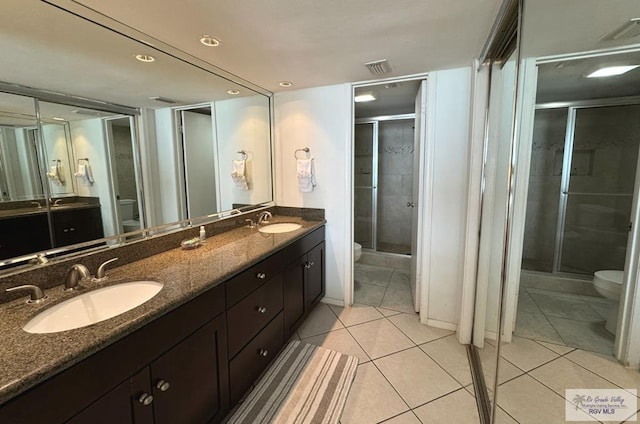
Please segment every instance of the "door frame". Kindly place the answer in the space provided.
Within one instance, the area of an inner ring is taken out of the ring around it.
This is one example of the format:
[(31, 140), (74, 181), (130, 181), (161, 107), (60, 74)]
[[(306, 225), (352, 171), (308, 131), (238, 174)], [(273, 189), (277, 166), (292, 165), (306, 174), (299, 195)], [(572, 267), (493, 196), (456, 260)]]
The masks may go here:
[[(431, 122), (430, 117), (430, 107), (429, 97), (431, 81), (428, 72), (397, 78), (390, 78), (364, 81), (351, 84), (351, 106), (352, 112), (350, 125), (351, 141), (350, 147), (346, 149), (347, 161), (347, 171), (350, 196), (349, 205), (348, 225), (347, 227), (350, 253), (346, 267), (348, 277), (344, 289), (344, 306), (353, 306), (354, 294), (354, 264), (353, 257), (354, 235), (354, 193), (353, 174), (355, 167), (354, 155), (355, 133), (355, 127), (356, 121), (354, 104), (355, 92), (357, 88), (378, 85), (386, 83), (395, 83), (420, 80), (427, 80), (427, 123)], [(421, 296), (420, 316), (426, 323), (428, 301), (426, 301), (428, 290), (428, 281), (421, 281), (420, 274), (418, 274)], [(422, 246), (431, 244), (424, 240), (424, 225), (419, 225), (416, 231), (416, 237), (423, 242), (418, 244), (418, 252), (411, 252), (424, 261), (427, 255), (423, 255)], [(424, 195), (418, 201), (418, 206), (429, 198), (427, 194), (433, 192), (432, 178), (425, 182), (423, 178), (420, 193)], [(429, 137), (430, 129), (427, 125), (427, 137), (421, 140), (421, 150), (425, 156), (429, 150), (433, 152), (433, 146), (428, 150), (428, 145), (433, 143), (433, 137)], [(428, 158), (424, 159), (424, 169), (419, 170), (426, 179)], [(421, 212), (420, 221), (425, 222), (423, 214)]]

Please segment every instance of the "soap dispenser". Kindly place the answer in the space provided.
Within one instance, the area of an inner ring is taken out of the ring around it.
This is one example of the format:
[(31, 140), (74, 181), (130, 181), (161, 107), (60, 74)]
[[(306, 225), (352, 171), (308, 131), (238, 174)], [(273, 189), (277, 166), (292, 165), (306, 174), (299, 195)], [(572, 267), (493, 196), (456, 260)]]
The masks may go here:
[(200, 226), (199, 234), (199, 238), (201, 243), (205, 243), (206, 241), (206, 232), (204, 226)]

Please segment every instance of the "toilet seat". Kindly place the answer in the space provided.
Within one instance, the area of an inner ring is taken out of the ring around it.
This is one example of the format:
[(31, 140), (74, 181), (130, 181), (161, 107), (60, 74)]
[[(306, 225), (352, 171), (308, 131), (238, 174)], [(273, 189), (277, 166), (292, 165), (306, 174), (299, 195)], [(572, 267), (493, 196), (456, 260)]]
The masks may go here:
[(354, 244), (354, 262), (356, 262), (360, 259), (362, 252), (362, 245), (356, 242)]
[(621, 291), (624, 273), (623, 271), (617, 270), (603, 270), (595, 272), (593, 282), (594, 285), (602, 295), (611, 299), (616, 300), (618, 299)]

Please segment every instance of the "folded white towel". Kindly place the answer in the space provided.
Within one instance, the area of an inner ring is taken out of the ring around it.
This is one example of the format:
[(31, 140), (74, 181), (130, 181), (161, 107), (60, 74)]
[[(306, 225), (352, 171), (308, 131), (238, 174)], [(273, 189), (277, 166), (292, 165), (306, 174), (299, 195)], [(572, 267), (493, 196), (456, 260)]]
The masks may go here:
[(78, 167), (78, 170), (74, 175), (78, 180), (81, 185), (90, 186), (94, 183), (94, 179), (91, 170), (90, 164), (80, 164)]
[(248, 185), (245, 174), (246, 166), (246, 160), (233, 160), (233, 171), (231, 172), (231, 176), (236, 187), (240, 190), (249, 190)]
[(64, 185), (64, 178), (61, 171), (60, 166), (61, 165), (54, 165), (50, 167), (50, 171), (46, 174), (47, 176), (54, 184), (59, 185)]
[(312, 192), (315, 186), (316, 186), (316, 182), (314, 173), (313, 158), (309, 159), (297, 159), (297, 173), (298, 187), (300, 192)]

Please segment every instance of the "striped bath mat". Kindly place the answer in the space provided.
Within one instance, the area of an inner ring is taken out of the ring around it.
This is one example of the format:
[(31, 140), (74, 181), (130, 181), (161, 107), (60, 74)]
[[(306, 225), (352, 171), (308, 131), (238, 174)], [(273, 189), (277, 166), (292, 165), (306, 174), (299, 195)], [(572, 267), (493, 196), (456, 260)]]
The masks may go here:
[(334, 424), (338, 423), (351, 385), (355, 376), (358, 363), (357, 358), (317, 346), (296, 341), (291, 341), (275, 360), (253, 390), (226, 424), (270, 423), (285, 424)]

